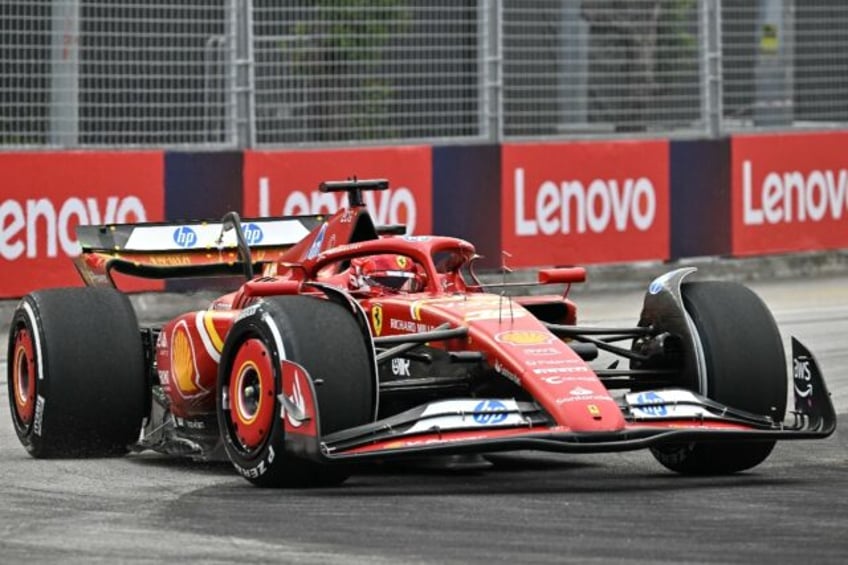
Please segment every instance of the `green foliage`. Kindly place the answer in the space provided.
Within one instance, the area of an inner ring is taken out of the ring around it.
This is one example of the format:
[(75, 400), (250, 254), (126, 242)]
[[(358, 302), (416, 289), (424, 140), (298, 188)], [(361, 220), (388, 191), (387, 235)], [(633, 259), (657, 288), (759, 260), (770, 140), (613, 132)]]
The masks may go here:
[(361, 60), (381, 59), (381, 48), (387, 44), (391, 36), (401, 32), (409, 16), (405, 9), (405, 0), (317, 0), (318, 18), (325, 30), (320, 40), (326, 47), (340, 49), (339, 56)]
[(406, 0), (314, 0), (308, 13), (309, 21), (299, 21), (293, 27), (294, 33), (303, 39), (297, 42), (293, 56), (295, 72), (324, 93), (320, 100), (313, 100), (312, 124), (320, 141), (380, 138), (387, 137), (387, 132), (379, 129), (388, 123), (387, 115), (394, 95), (388, 75), (380, 66), (389, 58), (392, 41), (407, 29), (410, 18)]
[(655, 74), (658, 90), (655, 105), (656, 119), (661, 120), (687, 122), (697, 118), (697, 105), (693, 106), (689, 101), (699, 96), (699, 55), (698, 26), (698, 0), (662, 0), (658, 26), (657, 50), (655, 62)]
[(676, 65), (697, 66), (698, 42), (696, 33), (697, 25), (697, 0), (665, 0), (662, 4), (658, 26), (660, 32), (658, 42), (661, 53), (665, 53), (676, 60)]

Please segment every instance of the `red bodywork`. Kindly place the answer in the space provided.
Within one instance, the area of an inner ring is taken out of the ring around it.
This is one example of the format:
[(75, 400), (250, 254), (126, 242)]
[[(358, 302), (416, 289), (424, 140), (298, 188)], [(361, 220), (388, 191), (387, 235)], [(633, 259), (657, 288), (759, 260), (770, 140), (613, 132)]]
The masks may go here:
[[(314, 386), (307, 372), (295, 363), (281, 360), (283, 396), (301, 411), (299, 420), (280, 412), (292, 450), (321, 461), (396, 453), (427, 453), (533, 448), (567, 451), (610, 451), (641, 448), (658, 442), (663, 433), (683, 442), (727, 432), (739, 435), (788, 434), (778, 424), (710, 414), (705, 408), (657, 419), (648, 407), (613, 397), (604, 382), (568, 339), (551, 332), (551, 325), (574, 326), (577, 322), (576, 306), (564, 294), (515, 298), (487, 291), (474, 274), (475, 248), (465, 240), (440, 236), (410, 237), (376, 229), (364, 205), (341, 210), (330, 217), (276, 218), (276, 231), (293, 234), (293, 240), (280, 239), (251, 247), (253, 264), (261, 271), (236, 291), (214, 300), (208, 309), (186, 313), (166, 323), (156, 334), (155, 367), (171, 413), (180, 422), (207, 422), (215, 416), (218, 370), (228, 333), (240, 316), (264, 297), (299, 294), (325, 298), (328, 292), (338, 292), (360, 307), (376, 343), (394, 336), (417, 336), (447, 328), (464, 330), (447, 339), (435, 339), (427, 346), (452, 354), (470, 353), (479, 356), (480, 363), (527, 394), (540, 417), (527, 418), (519, 401), (495, 401), (498, 410), (488, 411), (485, 398), (444, 399), (423, 407), (420, 419), (436, 423), (410, 427), (400, 436), (376, 428), (361, 438), (336, 442), (322, 436)], [(87, 284), (110, 284), (113, 271), (165, 278), (205, 269), (239, 273), (240, 252), (232, 247), (178, 249), (133, 248), (131, 233), (123, 246), (89, 246), (76, 264)], [(396, 291), (374, 285), (365, 285), (353, 265), (358, 258), (384, 255), (402, 257), (399, 268), (411, 261), (423, 285), (414, 292)], [(538, 283), (569, 285), (585, 280), (585, 270), (572, 267), (540, 271)], [(148, 237), (160, 237), (163, 226), (152, 226)], [(796, 437), (826, 433), (792, 431)], [(541, 307), (548, 310), (544, 321), (536, 314)]]
[[(225, 338), (238, 313), (260, 297), (305, 292), (304, 282), (316, 280), (347, 288), (351, 273), (332, 273), (332, 265), (357, 257), (386, 254), (409, 257), (426, 271), (427, 286), (422, 292), (393, 294), (375, 287), (357, 295), (371, 323), (372, 334), (377, 337), (429, 331), (445, 323), (455, 327), (468, 327), (468, 336), (444, 342), (442, 346), (453, 351), (466, 350), (483, 352), (492, 365), (528, 391), (560, 425), (576, 431), (609, 431), (623, 429), (625, 422), (616, 403), (588, 365), (566, 343), (552, 335), (521, 303), (468, 286), (457, 268), (475, 258), (474, 247), (466, 241), (448, 237), (421, 237), (385, 236), (377, 239), (336, 246), (307, 258), (313, 241), (307, 238), (283, 254), (279, 260), (265, 265), (262, 277), (245, 283), (240, 290), (216, 300), (209, 309), (184, 314), (166, 324), (159, 335), (156, 362), (165, 388), (176, 416), (189, 419), (215, 412), (214, 392), (218, 365)], [(325, 241), (349, 241), (353, 227), (365, 209), (341, 211), (326, 220)], [(586, 277), (582, 268), (544, 272), (545, 282), (579, 282)], [(576, 323), (576, 306), (560, 296), (531, 297), (528, 302), (561, 301), (566, 312), (562, 323)], [(462, 260), (446, 271), (438, 270), (432, 258), (440, 253), (454, 254)], [(569, 394), (578, 386), (581, 395)]]

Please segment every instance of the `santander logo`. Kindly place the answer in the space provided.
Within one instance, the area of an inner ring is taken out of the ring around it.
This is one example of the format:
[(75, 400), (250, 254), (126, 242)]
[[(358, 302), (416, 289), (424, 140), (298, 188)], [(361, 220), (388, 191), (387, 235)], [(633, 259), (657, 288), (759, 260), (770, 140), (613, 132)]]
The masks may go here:
[(43, 256), (50, 258), (57, 257), (59, 248), (67, 255), (74, 256), (80, 252), (74, 230), (76, 225), (94, 225), (115, 223), (144, 222), (147, 216), (142, 200), (135, 196), (122, 197), (109, 195), (105, 200), (93, 197), (82, 198), (72, 197), (60, 202), (46, 198), (28, 199), (24, 201), (9, 199), (0, 202), (0, 257), (12, 261), (24, 256), (31, 259)]
[[(406, 187), (398, 187), (383, 191), (363, 191), (363, 200), (378, 225), (406, 224), (408, 234), (414, 233), (418, 211), (415, 199), (411, 190)], [(286, 198), (282, 210), (282, 215), (333, 214), (340, 208), (347, 206), (347, 195), (343, 193), (322, 193), (316, 189), (308, 192), (296, 190), (290, 192)], [(259, 198), (259, 215), (264, 217), (271, 216), (270, 196), (271, 192), (270, 183), (268, 177), (260, 177), (258, 182)]]
[(525, 193), (525, 170), (519, 167), (514, 169), (514, 207), (515, 235), (526, 236), (583, 233), (602, 233), (610, 231), (623, 232), (633, 229), (646, 232), (654, 225), (657, 211), (657, 195), (654, 185), (648, 177), (616, 179), (594, 179), (585, 184), (579, 180), (545, 180), (536, 188)]
[(743, 224), (757, 226), (755, 225), (803, 222), (820, 222), (826, 220), (828, 216), (834, 220), (839, 220), (848, 213), (848, 171), (841, 169), (837, 171), (814, 169), (806, 173), (795, 171), (786, 171), (781, 173), (770, 171), (764, 176), (761, 184), (755, 188), (753, 181), (754, 172), (751, 160), (743, 160), (742, 167), (743, 208)]

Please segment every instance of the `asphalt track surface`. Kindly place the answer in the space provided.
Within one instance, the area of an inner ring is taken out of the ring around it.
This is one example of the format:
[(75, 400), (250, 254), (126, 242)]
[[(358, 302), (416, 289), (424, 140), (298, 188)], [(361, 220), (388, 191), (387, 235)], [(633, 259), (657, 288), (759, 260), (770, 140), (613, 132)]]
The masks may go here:
[[(848, 276), (844, 276), (798, 281), (757, 282), (751, 285), (770, 304), (784, 336), (796, 335), (814, 351), (823, 369), (843, 426), (826, 441), (780, 443), (767, 461), (750, 472), (719, 478), (683, 478), (666, 471), (647, 453), (572, 456), (523, 453), (497, 457), (494, 465), (446, 468), (406, 467), (373, 467), (338, 488), (306, 491), (270, 491), (253, 488), (224, 464), (199, 464), (147, 454), (112, 459), (40, 461), (27, 456), (13, 432), (5, 400), (0, 409), (0, 563), (501, 563), (848, 563), (848, 369)], [(578, 297), (584, 323), (633, 323), (641, 303), (641, 292), (622, 291)], [(5, 359), (0, 364), (5, 388)]]

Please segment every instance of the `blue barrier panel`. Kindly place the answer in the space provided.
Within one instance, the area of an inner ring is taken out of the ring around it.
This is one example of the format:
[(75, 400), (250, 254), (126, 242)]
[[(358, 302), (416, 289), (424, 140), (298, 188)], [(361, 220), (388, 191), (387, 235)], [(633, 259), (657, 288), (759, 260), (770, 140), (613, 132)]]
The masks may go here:
[(483, 145), (479, 146), (446, 146), (433, 148), (433, 234), (463, 238), (474, 244), (478, 253), (485, 257), (478, 262), (484, 267), (497, 267), (501, 265), (501, 145)]
[(242, 185), (243, 153), (239, 151), (231, 152), (179, 153), (168, 152), (165, 156), (165, 215), (167, 220), (194, 219), (215, 219), (230, 211), (236, 211), (241, 214), (243, 206)]
[(730, 144), (728, 139), (711, 140), (672, 141), (670, 151), (671, 217), (671, 259), (715, 255), (729, 255), (731, 251), (731, 207)]
[[(194, 153), (168, 152), (165, 155), (165, 220), (170, 221), (189, 219), (218, 219), (231, 210), (241, 214), (243, 207), (242, 175), (243, 167), (243, 153), (239, 151)], [(243, 281), (236, 277), (217, 279), (191, 278), (170, 280), (166, 281), (166, 291), (181, 292), (209, 288), (229, 289)]]

